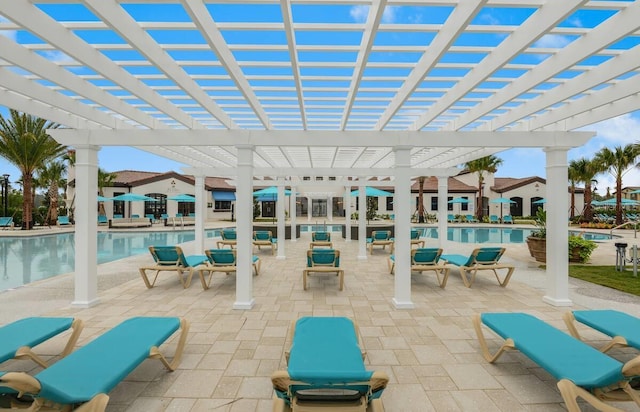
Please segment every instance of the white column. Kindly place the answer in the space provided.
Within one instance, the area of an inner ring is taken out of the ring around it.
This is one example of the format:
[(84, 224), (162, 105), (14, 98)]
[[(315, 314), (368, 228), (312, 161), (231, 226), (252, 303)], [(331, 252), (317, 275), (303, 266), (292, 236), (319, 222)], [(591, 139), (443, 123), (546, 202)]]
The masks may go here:
[(448, 185), (448, 176), (437, 176), (438, 186), (438, 209), (437, 213), (438, 223), (438, 244), (440, 248), (444, 248), (446, 244), (447, 238), (448, 222), (447, 217), (448, 213), (447, 209)]
[(278, 181), (278, 187), (277, 204), (276, 202), (277, 210), (276, 208), (277, 216), (277, 259), (286, 259), (285, 250), (285, 208), (286, 198), (285, 193), (284, 180), (280, 178)]
[(359, 248), (358, 259), (365, 260), (367, 259), (366, 229), (366, 213), (367, 209), (366, 200), (366, 187), (361, 185), (360, 184), (359, 189), (358, 204), (358, 230)]
[(75, 289), (75, 295), (71, 306), (80, 307), (90, 307), (100, 303), (97, 294), (98, 290), (97, 279), (97, 204), (98, 156), (99, 146), (87, 145), (76, 145), (76, 172), (75, 231), (75, 269), (74, 273)]
[(333, 207), (332, 209), (333, 203), (333, 197), (331, 196), (330, 195), (327, 199), (327, 219), (328, 221), (332, 221), (333, 219)]
[(568, 293), (568, 229), (567, 212), (569, 205), (567, 191), (568, 172), (567, 157), (568, 148), (562, 147), (550, 147), (544, 149), (546, 156), (547, 202), (546, 206), (547, 214), (546, 227), (547, 231), (546, 244), (546, 261), (547, 291), (542, 300), (555, 306), (572, 306)]
[(308, 197), (307, 198), (307, 206), (308, 204), (307, 216), (308, 222), (311, 222), (312, 216), (312, 198)]
[(292, 232), (291, 238), (291, 242), (297, 242), (296, 232), (296, 228), (297, 224), (296, 222), (297, 208), (297, 204), (296, 187), (292, 186), (291, 185), (290, 206), (290, 214), (291, 234)]
[(351, 236), (351, 186), (346, 186), (345, 189), (344, 199), (343, 201), (345, 212), (345, 240), (348, 242), (352, 241)]
[(237, 181), (236, 186), (237, 248), (236, 299), (233, 305), (233, 309), (251, 309), (255, 303), (252, 292), (253, 274), (252, 262), (253, 248), (252, 242), (253, 222), (253, 145), (237, 145)]
[(201, 175), (195, 175), (195, 180), (195, 235), (194, 254), (204, 254), (204, 236), (205, 226), (206, 210), (205, 187), (205, 177)]
[(394, 210), (396, 214), (395, 225), (395, 240), (394, 244), (395, 262), (395, 274), (394, 279), (395, 285), (395, 292), (393, 300), (394, 306), (398, 309), (408, 309), (414, 307), (411, 297), (411, 271), (410, 254), (411, 246), (410, 235), (411, 195), (410, 164), (411, 158), (411, 147), (400, 146), (394, 148), (395, 156), (395, 168), (394, 172), (395, 178)]

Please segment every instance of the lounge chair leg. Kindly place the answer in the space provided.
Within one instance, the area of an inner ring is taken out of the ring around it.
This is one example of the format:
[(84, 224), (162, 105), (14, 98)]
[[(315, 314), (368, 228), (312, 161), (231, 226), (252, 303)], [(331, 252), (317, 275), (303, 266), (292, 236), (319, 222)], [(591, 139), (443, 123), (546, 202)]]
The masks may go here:
[(621, 410), (605, 403), (589, 392), (577, 386), (572, 382), (566, 379), (561, 379), (557, 384), (566, 407), (569, 412), (580, 412), (581, 410), (577, 402), (577, 398), (580, 397), (597, 409), (604, 412), (621, 412)]
[(473, 323), (483, 355), (486, 360), (490, 363), (494, 363), (506, 350), (510, 350), (515, 348), (513, 340), (509, 338), (505, 340), (505, 341), (495, 354), (490, 354), (482, 329), (482, 323), (481, 319), (480, 314), (475, 314), (472, 319)]
[(467, 288), (471, 288), (471, 284), (467, 278), (466, 274), (466, 270), (462, 267), (460, 267), (460, 274), (464, 284)]
[(150, 282), (148, 277), (144, 268), (140, 268), (139, 271), (142, 278), (144, 282), (146, 287), (149, 289), (153, 288), (157, 279), (158, 275), (160, 271), (156, 271), (155, 278), (154, 276), (153, 282)]
[(344, 270), (340, 270), (339, 273), (339, 290), (342, 291), (344, 286)]
[(75, 409), (76, 412), (102, 412), (105, 410), (109, 400), (109, 396), (103, 393), (97, 395), (90, 401), (81, 405), (79, 408)]
[(174, 371), (180, 363), (183, 352), (190, 327), (189, 322), (185, 319), (181, 319), (181, 332), (175, 352), (173, 359), (169, 362), (164, 355), (160, 352), (159, 348), (155, 346), (151, 348), (149, 358), (158, 359), (162, 362), (165, 367), (170, 371)]
[(303, 290), (307, 290), (307, 280), (308, 272), (305, 270), (303, 270)]

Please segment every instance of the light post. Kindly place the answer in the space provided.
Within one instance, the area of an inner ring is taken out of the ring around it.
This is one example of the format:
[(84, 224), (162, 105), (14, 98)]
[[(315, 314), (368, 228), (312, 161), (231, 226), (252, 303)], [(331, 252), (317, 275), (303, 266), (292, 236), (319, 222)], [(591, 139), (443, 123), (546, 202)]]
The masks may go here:
[(2, 177), (3, 177), (2, 184), (2, 190), (3, 206), (4, 212), (3, 216), (8, 216), (8, 187), (10, 174), (3, 174)]

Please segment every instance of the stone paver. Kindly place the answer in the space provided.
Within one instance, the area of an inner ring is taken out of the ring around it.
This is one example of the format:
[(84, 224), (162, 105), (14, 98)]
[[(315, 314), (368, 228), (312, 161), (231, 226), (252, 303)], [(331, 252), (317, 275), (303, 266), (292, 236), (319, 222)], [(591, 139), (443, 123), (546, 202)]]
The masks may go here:
[[(84, 319), (86, 327), (78, 344), (83, 345), (100, 333), (131, 316), (184, 316), (192, 322), (183, 362), (177, 371), (168, 374), (155, 360), (147, 360), (112, 391), (108, 411), (270, 411), (272, 394), (270, 376), (274, 370), (286, 368), (284, 353), (290, 322), (301, 316), (347, 316), (356, 320), (362, 332), (368, 368), (385, 371), (390, 377), (390, 383), (382, 398), (387, 411), (547, 411), (564, 410), (554, 380), (535, 364), (517, 352), (507, 354), (491, 366), (481, 356), (471, 321), (471, 314), (486, 311), (523, 311), (538, 316), (564, 330), (562, 315), (568, 309), (549, 306), (543, 302), (546, 274), (528, 255), (525, 245), (509, 245), (505, 259), (518, 266), (507, 289), (499, 287), (492, 276), (480, 275), (472, 289), (465, 288), (457, 271), (453, 269), (445, 291), (438, 287), (432, 274), (415, 275), (412, 281), (412, 298), (416, 308), (409, 310), (396, 310), (393, 305), (394, 278), (387, 269), (388, 252), (376, 250), (364, 260), (358, 259), (358, 242), (336, 238), (333, 245), (341, 251), (341, 260), (345, 273), (345, 289), (338, 292), (338, 278), (333, 276), (311, 276), (307, 292), (302, 290), (302, 270), (311, 235), (303, 232), (302, 239), (286, 244), (286, 259), (259, 252), (262, 262), (261, 275), (253, 277), (254, 309), (246, 311), (231, 309), (235, 299), (235, 275), (215, 274), (210, 290), (204, 291), (196, 279), (188, 289), (183, 289), (172, 275), (161, 276), (155, 288), (147, 290), (136, 269), (149, 262), (150, 256), (143, 255), (99, 266), (100, 305), (86, 309), (72, 307), (73, 276), (64, 275), (0, 294), (0, 321), (7, 322), (29, 315), (75, 316)], [(640, 317), (640, 299), (571, 279), (570, 294), (575, 309), (613, 307)], [(615, 257), (613, 242), (601, 243), (593, 257), (593, 264), (613, 264)], [(448, 243), (445, 247), (446, 253), (469, 253), (475, 245)], [(50, 356), (59, 350), (64, 341), (57, 338), (38, 349)], [(6, 362), (4, 369), (36, 371), (27, 361)], [(631, 357), (634, 351), (612, 351), (612, 356)], [(587, 336), (597, 343), (603, 338), (588, 331)], [(633, 404), (615, 404), (626, 410), (635, 410)], [(215, 247), (215, 239), (207, 239), (206, 247)], [(495, 348), (500, 339), (490, 339), (490, 344)], [(170, 342), (165, 350), (171, 354), (174, 343)], [(631, 235), (627, 241), (631, 245), (638, 242)], [(428, 240), (428, 246), (436, 245), (435, 240)], [(196, 253), (186, 244), (187, 253)]]

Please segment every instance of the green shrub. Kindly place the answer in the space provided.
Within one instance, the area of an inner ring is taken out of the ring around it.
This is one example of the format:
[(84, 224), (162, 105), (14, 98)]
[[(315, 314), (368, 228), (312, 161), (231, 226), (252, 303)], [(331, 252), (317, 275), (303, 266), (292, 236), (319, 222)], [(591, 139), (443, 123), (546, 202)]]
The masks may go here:
[(569, 236), (568, 245), (570, 256), (576, 250), (582, 263), (583, 263), (588, 261), (593, 251), (598, 245), (593, 241), (585, 239), (580, 236), (574, 236)]

